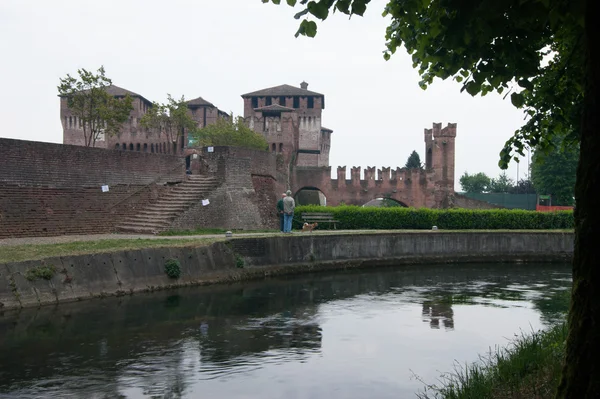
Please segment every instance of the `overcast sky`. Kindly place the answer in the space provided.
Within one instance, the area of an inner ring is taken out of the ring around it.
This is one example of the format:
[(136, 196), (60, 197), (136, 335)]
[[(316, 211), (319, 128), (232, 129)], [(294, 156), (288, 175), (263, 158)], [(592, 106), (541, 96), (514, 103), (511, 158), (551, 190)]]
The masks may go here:
[[(261, 0), (94, 0), (0, 0), (0, 52), (2, 56), (0, 110), (3, 122), (0, 137), (61, 143), (62, 139), (57, 88), (60, 78), (81, 68), (96, 70), (102, 64), (114, 84), (135, 92), (153, 101), (165, 102), (167, 94), (191, 99), (201, 96), (225, 111), (240, 115), (244, 109), (240, 94), (282, 84), (298, 85), (304, 80), (309, 83), (309, 89), (325, 94), (326, 107), (322, 119), (323, 125), (333, 130), (330, 160), (334, 175), (337, 165), (356, 166), (403, 166), (409, 154), (415, 149), (424, 161), (423, 128), (431, 128), (432, 122), (458, 122), (456, 148), (456, 182), (463, 172), (475, 173), (481, 171), (493, 177), (501, 172), (497, 164), (502, 145), (523, 122), (522, 112), (496, 94), (474, 98), (460, 91), (459, 83), (439, 80), (424, 92), (418, 85), (419, 77), (406, 51), (399, 51), (387, 62), (383, 60), (386, 20), (381, 15), (386, 0), (373, 0), (363, 18), (337, 14), (321, 24), (316, 38), (293, 37), (299, 23), (292, 17), (297, 11), (285, 5), (262, 4)], [(517, 168), (514, 161), (508, 171), (510, 178), (517, 179)], [(521, 164), (519, 177), (526, 177), (525, 159)]]

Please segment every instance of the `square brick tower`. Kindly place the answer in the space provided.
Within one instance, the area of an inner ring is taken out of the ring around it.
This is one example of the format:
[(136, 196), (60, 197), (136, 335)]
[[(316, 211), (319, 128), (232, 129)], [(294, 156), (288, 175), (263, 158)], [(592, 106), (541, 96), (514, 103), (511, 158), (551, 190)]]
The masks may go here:
[(298, 166), (311, 166), (316, 167), (329, 166), (329, 155), (332, 130), (322, 126), (322, 111), (325, 106), (324, 95), (307, 89), (308, 83), (302, 82), (299, 87), (288, 85), (281, 85), (241, 95), (244, 100), (244, 120), (248, 126), (265, 137), (271, 151), (283, 154), (286, 163), (292, 161)]
[(455, 160), (455, 144), (457, 123), (450, 123), (442, 129), (442, 123), (433, 123), (433, 129), (424, 129), (424, 135), (426, 150), (426, 160), (425, 165), (427, 170), (433, 170), (435, 174), (434, 181), (442, 188), (454, 190)]

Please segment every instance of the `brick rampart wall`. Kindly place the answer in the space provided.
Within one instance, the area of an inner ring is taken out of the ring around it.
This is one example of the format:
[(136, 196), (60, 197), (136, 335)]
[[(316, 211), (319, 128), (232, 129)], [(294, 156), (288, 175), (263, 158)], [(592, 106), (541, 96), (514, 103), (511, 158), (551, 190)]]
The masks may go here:
[(275, 227), (277, 222), (276, 207), (276, 194), (278, 185), (276, 173), (276, 155), (268, 152), (235, 147), (214, 147), (214, 152), (209, 153), (205, 147), (202, 151), (201, 156), (207, 172), (219, 180), (219, 186), (208, 195), (209, 205), (204, 207), (200, 202), (176, 218), (171, 226), (172, 229), (218, 228), (252, 230)]
[[(185, 160), (174, 156), (115, 151), (95, 148), (6, 139), (0, 139), (0, 228), (0, 238), (8, 237), (103, 233), (113, 231), (114, 227), (122, 218), (156, 198), (169, 188), (164, 183), (184, 180)], [(102, 193), (101, 185), (109, 185), (109, 191)]]

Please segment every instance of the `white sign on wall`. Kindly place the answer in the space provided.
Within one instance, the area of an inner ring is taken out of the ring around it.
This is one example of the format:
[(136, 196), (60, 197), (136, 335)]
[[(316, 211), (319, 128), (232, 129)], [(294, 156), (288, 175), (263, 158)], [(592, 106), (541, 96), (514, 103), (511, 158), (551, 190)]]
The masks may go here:
[(207, 152), (212, 153), (214, 152), (214, 147), (210, 146), (212, 147), (207, 147)]
[(108, 192), (109, 190), (109, 186), (107, 185), (103, 185), (101, 186), (102, 192)]

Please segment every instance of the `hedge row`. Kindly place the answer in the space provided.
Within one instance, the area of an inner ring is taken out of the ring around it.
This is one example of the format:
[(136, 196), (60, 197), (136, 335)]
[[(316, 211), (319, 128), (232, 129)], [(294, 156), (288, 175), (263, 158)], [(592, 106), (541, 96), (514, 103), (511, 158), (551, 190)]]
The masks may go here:
[[(295, 211), (294, 222), (294, 228), (301, 228), (303, 212), (313, 212), (332, 213), (335, 220), (339, 221), (336, 225), (337, 229), (431, 229), (433, 225), (441, 229), (453, 230), (472, 229), (490, 230), (495, 229), (519, 229), (523, 230), (552, 229), (574, 229), (573, 211), (541, 212), (522, 210), (494, 209), (490, 210), (447, 209), (449, 210), (418, 208), (405, 208), (399, 207), (385, 208), (350, 206), (325, 207), (312, 205), (309, 206), (298, 206)], [(319, 229), (333, 229), (333, 225), (321, 223)]]

